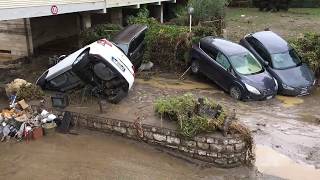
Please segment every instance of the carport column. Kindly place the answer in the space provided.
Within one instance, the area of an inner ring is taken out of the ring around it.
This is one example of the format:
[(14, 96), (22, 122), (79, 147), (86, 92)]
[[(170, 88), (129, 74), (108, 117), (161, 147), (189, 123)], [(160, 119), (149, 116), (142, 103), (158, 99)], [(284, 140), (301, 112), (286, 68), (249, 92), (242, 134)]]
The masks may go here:
[(110, 12), (111, 22), (113, 24), (118, 24), (122, 26), (123, 24), (123, 17), (122, 8), (112, 8), (111, 10), (110, 8), (109, 14)]
[(26, 41), (28, 56), (30, 56), (34, 54), (33, 40), (32, 36), (32, 32), (30, 22), (30, 18), (25, 18), (24, 21), (24, 25), (25, 31)]
[(81, 25), (82, 27), (81, 28), (82, 30), (87, 29), (91, 27), (91, 14), (89, 13), (82, 13), (81, 16), (81, 21), (82, 19)]
[(164, 8), (163, 4), (161, 4), (157, 5), (159, 4), (152, 6), (152, 10), (151, 14), (152, 13), (151, 15), (157, 19), (160, 23), (163, 23), (164, 21), (164, 19), (163, 6)]

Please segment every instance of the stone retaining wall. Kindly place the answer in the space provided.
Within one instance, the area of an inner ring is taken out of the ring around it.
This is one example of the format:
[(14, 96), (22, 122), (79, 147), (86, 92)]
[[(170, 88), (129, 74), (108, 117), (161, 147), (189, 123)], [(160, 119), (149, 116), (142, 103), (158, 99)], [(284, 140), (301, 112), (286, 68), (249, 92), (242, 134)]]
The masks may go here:
[(93, 115), (71, 112), (76, 126), (104, 132), (113, 133), (136, 140), (141, 140), (148, 143), (165, 147), (182, 153), (187, 156), (216, 165), (217, 166), (226, 168), (239, 166), (245, 162), (248, 148), (245, 141), (239, 137), (223, 136), (219, 133), (194, 137), (193, 139), (188, 139), (180, 138), (177, 132), (173, 130), (164, 128), (156, 127), (148, 125), (108, 118), (99, 117)]

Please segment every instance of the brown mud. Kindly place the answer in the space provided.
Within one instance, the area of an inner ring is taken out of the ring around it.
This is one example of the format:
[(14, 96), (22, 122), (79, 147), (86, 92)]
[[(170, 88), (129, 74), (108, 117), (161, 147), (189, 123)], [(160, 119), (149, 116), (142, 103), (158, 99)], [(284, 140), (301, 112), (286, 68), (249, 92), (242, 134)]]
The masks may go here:
[(0, 143), (0, 157), (1, 161), (0, 166), (0, 179), (9, 179), (13, 180), (24, 179), (30, 179), (34, 180), (41, 179), (54, 180), (65, 179), (72, 180), (121, 179), (135, 179), (139, 180), (162, 179), (226, 179), (230, 180), (247, 179), (267, 179), (272, 176), (263, 175), (249, 168), (245, 167), (230, 169), (221, 169), (202, 165), (171, 156), (159, 149), (145, 144), (115, 136), (91, 131), (80, 130), (78, 135), (52, 134), (36, 141), (17, 143), (13, 141), (6, 143)]
[[(314, 173), (316, 178), (319, 170), (315, 169), (320, 167), (320, 126), (319, 120), (320, 116), (319, 108), (320, 106), (320, 89), (316, 90), (312, 95), (300, 97), (291, 97), (277, 96), (276, 98), (266, 101), (239, 102), (232, 99), (212, 82), (202, 77), (187, 76), (183, 81), (177, 79), (167, 78), (171, 76), (167, 74), (153, 77), (148, 80), (141, 79), (137, 79), (135, 84), (128, 96), (117, 105), (113, 105), (108, 103), (104, 103), (103, 114), (100, 113), (96, 98), (87, 98), (83, 104), (79, 104), (79, 96), (75, 96), (75, 99), (71, 99), (74, 103), (66, 109), (69, 110), (92, 114), (119, 119), (123, 119), (133, 121), (140, 117), (143, 123), (171, 128), (175, 128), (175, 122), (160, 121), (160, 119), (154, 115), (153, 103), (155, 99), (164, 96), (178, 95), (190, 92), (199, 97), (203, 96), (215, 99), (220, 104), (229, 110), (236, 109), (239, 119), (247, 125), (253, 133), (256, 144), (272, 148), (276, 153), (270, 155), (264, 151), (257, 151), (257, 161), (261, 157), (268, 155), (271, 159), (276, 158), (277, 153), (289, 158), (292, 162), (309, 169), (306, 173), (312, 177)], [(64, 136), (58, 136), (56, 140), (51, 142), (43, 142), (45, 138), (37, 143), (41, 144), (33, 147), (41, 151), (52, 151), (64, 146), (75, 141), (72, 139), (64, 139)], [(95, 163), (84, 158), (84, 165), (86, 161), (88, 166), (83, 165), (78, 169), (73, 169), (75, 175), (66, 174), (66, 177), (80, 177), (79, 173), (85, 169), (84, 167), (93, 166), (92, 168), (85, 171), (86, 177), (94, 174), (108, 176), (102, 173), (102, 170), (94, 170)], [(285, 169), (282, 175), (275, 171), (278, 167), (270, 166), (268, 172), (264, 168), (265, 165), (257, 164), (257, 169), (263, 173), (283, 178), (287, 178)], [(8, 145), (0, 144), (1, 155), (8, 154), (12, 154), (10, 148), (19, 149), (26, 152), (31, 151), (24, 149), (25, 143), (14, 145)], [(110, 140), (95, 142), (95, 145), (91, 145), (92, 140), (82, 139), (89, 146), (95, 146), (96, 148), (90, 150), (99, 154), (99, 146), (107, 146)], [(171, 162), (165, 162), (158, 160), (156, 155), (152, 155), (150, 159), (146, 158), (141, 161), (159, 162), (159, 167), (162, 163), (174, 163), (178, 160), (174, 159)], [(74, 163), (68, 165), (72, 167), (77, 161), (74, 156), (67, 153), (60, 163), (70, 160)], [(79, 157), (86, 157), (84, 152), (78, 152), (69, 145), (70, 153), (73, 152)], [(140, 173), (146, 173), (143, 166), (139, 168), (134, 176), (142, 178), (150, 176), (140, 176)], [(122, 176), (123, 172), (130, 171), (130, 167), (126, 167), (118, 171), (119, 175), (123, 179), (127, 179), (126, 175)], [(220, 176), (235, 178), (224, 170)], [(59, 173), (59, 168), (55, 171), (44, 171), (54, 176)], [(180, 169), (181, 174), (194, 177), (187, 173), (188, 169)], [(253, 172), (254, 179), (260, 174), (255, 171), (250, 169), (251, 176)], [(10, 171), (9, 167), (5, 166), (0, 168), (2, 172)], [(6, 98), (1, 98), (0, 101), (2, 105), (7, 103)], [(141, 153), (145, 151), (144, 147), (137, 147)], [(100, 162), (100, 169), (108, 165)], [(99, 157), (107, 157), (107, 154), (100, 154)], [(61, 172), (66, 173), (64, 169), (68, 169), (65, 165)], [(37, 160), (34, 166), (41, 166)], [(60, 150), (56, 153), (57, 155), (64, 150)], [(31, 75), (34, 76), (39, 73), (35, 72)], [(15, 152), (14, 155), (18, 156), (19, 152)], [(33, 161), (29, 159), (25, 157), (24, 160)], [(112, 172), (109, 177), (113, 179)], [(49, 145), (55, 142), (55, 146)], [(53, 167), (46, 167), (45, 169), (51, 168), (55, 169)], [(212, 179), (205, 176), (204, 179)], [(113, 165), (107, 166), (112, 169)], [(54, 161), (59, 161), (52, 158), (50, 158)], [(116, 156), (111, 153), (111, 157)], [(46, 161), (50, 161), (48, 156)], [(174, 169), (176, 165), (174, 164), (172, 168)], [(179, 177), (172, 179), (180, 179), (180, 175)], [(168, 176), (172, 176), (169, 172)], [(240, 179), (236, 175), (236, 179)], [(248, 174), (243, 175), (248, 177)], [(44, 143), (47, 145), (40, 145)]]

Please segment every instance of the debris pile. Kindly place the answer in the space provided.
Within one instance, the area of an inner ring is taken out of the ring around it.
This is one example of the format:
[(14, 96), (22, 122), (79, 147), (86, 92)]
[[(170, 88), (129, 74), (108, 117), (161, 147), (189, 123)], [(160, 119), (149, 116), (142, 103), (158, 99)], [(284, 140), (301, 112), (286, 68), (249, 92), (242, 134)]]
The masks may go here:
[(36, 139), (40, 138), (45, 134), (50, 131), (54, 130), (57, 125), (57, 122), (61, 121), (57, 116), (45, 110), (34, 110), (23, 100), (16, 102), (16, 97), (11, 99), (9, 107), (0, 111), (0, 135), (1, 141), (9, 141), (9, 139), (14, 138), (18, 141), (25, 139), (27, 142), (31, 139)]
[(42, 99), (44, 96), (44, 92), (37, 86), (22, 79), (16, 79), (10, 83), (6, 85), (5, 90), (8, 97), (13, 96), (17, 96), (17, 100), (23, 100), (21, 99), (29, 100)]

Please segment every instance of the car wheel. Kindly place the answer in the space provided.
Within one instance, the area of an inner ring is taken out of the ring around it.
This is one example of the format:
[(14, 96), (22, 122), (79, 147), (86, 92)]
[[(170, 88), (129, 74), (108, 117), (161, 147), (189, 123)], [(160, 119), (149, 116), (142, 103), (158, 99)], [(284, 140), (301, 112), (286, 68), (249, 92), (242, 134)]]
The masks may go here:
[(242, 93), (239, 87), (237, 86), (233, 86), (232, 88), (231, 86), (230, 92), (230, 96), (235, 99), (237, 100), (241, 100), (242, 98)]
[(115, 89), (112, 94), (107, 97), (107, 99), (110, 103), (114, 104), (118, 104), (123, 98), (127, 96), (127, 92), (122, 88), (117, 88), (119, 89)]
[(191, 65), (191, 70), (193, 74), (198, 74), (200, 69), (199, 62), (196, 60), (192, 60)]

